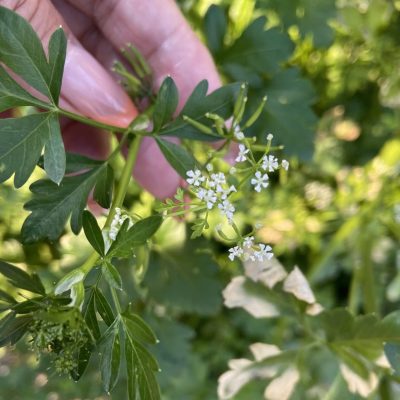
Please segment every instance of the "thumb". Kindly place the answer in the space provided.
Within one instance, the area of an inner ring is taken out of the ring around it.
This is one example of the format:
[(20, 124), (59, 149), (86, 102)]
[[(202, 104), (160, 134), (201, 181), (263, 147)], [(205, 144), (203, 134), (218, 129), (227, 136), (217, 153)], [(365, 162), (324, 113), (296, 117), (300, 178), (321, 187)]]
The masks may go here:
[(129, 98), (122, 89), (92, 55), (85, 50), (73, 35), (61, 16), (49, 0), (0, 0), (0, 4), (15, 11), (27, 20), (37, 33), (46, 49), (51, 35), (61, 24), (67, 35), (68, 43), (60, 101), (61, 105), (67, 109), (108, 124), (123, 127), (127, 126), (137, 114), (135, 107)]

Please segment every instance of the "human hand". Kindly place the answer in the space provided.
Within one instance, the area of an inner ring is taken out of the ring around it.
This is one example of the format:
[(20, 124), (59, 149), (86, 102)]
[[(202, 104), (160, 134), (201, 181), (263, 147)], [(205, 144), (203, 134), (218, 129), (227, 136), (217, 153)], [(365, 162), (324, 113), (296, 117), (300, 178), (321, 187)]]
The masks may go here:
[[(203, 46), (181, 14), (173, 0), (99, 0), (95, 1), (79, 0), (0, 0), (0, 4), (17, 12), (29, 21), (38, 34), (46, 48), (52, 32), (61, 25), (68, 36), (68, 46), (60, 102), (61, 106), (69, 110), (111, 125), (125, 127), (136, 117), (137, 111), (132, 103), (110, 72), (113, 62), (119, 58), (119, 49), (131, 42), (145, 57), (153, 70), (154, 86), (157, 90), (166, 75), (172, 76), (180, 91), (180, 108), (197, 83), (203, 79), (208, 79), (210, 90), (216, 89), (220, 84), (218, 74), (207, 49)], [(161, 198), (171, 196), (180, 182), (180, 177), (169, 165), (152, 139), (144, 138), (134, 170), (135, 177), (142, 186)], [(108, 135), (95, 129), (70, 120), (64, 120), (62, 124), (64, 141), (67, 150), (84, 154), (98, 158), (106, 157), (108, 150)]]

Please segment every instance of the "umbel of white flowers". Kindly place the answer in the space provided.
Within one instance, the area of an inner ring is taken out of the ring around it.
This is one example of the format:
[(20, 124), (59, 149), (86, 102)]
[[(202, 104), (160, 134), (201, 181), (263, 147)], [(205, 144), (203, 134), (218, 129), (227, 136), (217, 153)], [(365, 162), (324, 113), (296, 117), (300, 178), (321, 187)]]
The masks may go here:
[[(228, 256), (231, 261), (236, 258), (246, 261), (248, 260), (261, 262), (273, 258), (272, 248), (268, 245), (261, 243), (255, 243), (254, 236), (242, 237), (239, 232), (234, 222), (235, 207), (230, 200), (230, 195), (238, 190), (236, 187), (228, 183), (227, 178), (223, 172), (215, 172), (212, 165), (208, 163), (205, 168), (204, 174), (200, 169), (188, 170), (186, 182), (190, 185), (190, 189), (201, 203), (206, 210), (219, 209), (222, 216), (226, 218), (227, 222), (232, 225), (237, 234), (237, 245), (229, 249)], [(266, 138), (268, 143), (263, 156), (257, 162), (252, 151), (251, 140), (246, 138), (239, 125), (235, 125), (233, 135), (239, 143), (238, 153), (235, 159), (236, 163), (241, 163), (248, 162), (251, 167), (242, 169), (242, 171), (252, 170), (254, 175), (247, 178), (254, 189), (258, 193), (269, 186), (269, 174), (274, 172), (281, 168), (285, 170), (289, 169), (289, 162), (286, 160), (279, 161), (274, 155), (268, 154), (270, 149), (273, 135), (269, 133)], [(229, 173), (235, 175), (241, 168), (231, 167)], [(224, 237), (223, 233), (219, 231), (222, 237)]]

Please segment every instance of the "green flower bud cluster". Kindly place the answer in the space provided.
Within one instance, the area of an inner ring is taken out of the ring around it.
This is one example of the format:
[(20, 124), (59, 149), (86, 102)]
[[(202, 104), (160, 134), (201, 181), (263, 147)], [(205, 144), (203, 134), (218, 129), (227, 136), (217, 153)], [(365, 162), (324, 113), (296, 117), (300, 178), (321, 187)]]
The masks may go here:
[(50, 310), (40, 313), (34, 317), (34, 321), (30, 327), (31, 343), (32, 348), (37, 354), (39, 358), (42, 353), (52, 353), (54, 356), (54, 364), (56, 371), (60, 374), (68, 374), (78, 367), (78, 360), (77, 356), (80, 350), (92, 340), (86, 324), (79, 310), (71, 309), (67, 311)]

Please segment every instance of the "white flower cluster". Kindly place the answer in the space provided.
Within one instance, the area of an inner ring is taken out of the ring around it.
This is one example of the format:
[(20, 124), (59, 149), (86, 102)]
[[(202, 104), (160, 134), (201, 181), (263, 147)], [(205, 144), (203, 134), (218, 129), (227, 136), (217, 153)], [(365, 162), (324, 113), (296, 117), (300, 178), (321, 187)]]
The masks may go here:
[(232, 262), (236, 257), (244, 261), (248, 260), (261, 262), (265, 260), (270, 260), (273, 256), (272, 250), (271, 246), (260, 243), (256, 244), (254, 241), (254, 236), (247, 236), (240, 245), (235, 246), (229, 249), (229, 258)]
[(216, 207), (220, 210), (221, 214), (227, 218), (229, 223), (232, 223), (235, 210), (235, 208), (232, 203), (228, 200), (228, 196), (233, 192), (237, 191), (234, 186), (227, 183), (225, 174), (221, 172), (213, 173), (208, 177), (203, 175), (199, 169), (187, 171), (188, 178), (186, 180), (191, 186), (191, 188), (195, 193), (198, 199), (199, 199), (204, 203), (208, 210), (210, 210)]
[[(265, 154), (261, 159), (259, 163), (260, 169), (256, 171), (254, 176), (251, 180), (251, 184), (254, 186), (254, 190), (261, 193), (261, 190), (267, 188), (269, 184), (269, 177), (267, 173), (271, 173), (279, 169), (280, 167), (288, 171), (289, 166), (289, 162), (286, 160), (282, 160), (281, 165), (276, 157), (272, 155)], [(245, 144), (241, 143), (239, 145), (239, 151), (235, 161), (239, 163), (244, 162), (248, 160), (248, 154), (251, 150)], [(243, 134), (238, 126), (237, 126), (234, 132), (235, 137), (239, 140), (241, 140), (244, 138)], [(270, 143), (273, 138), (272, 134), (267, 134), (267, 139)]]

